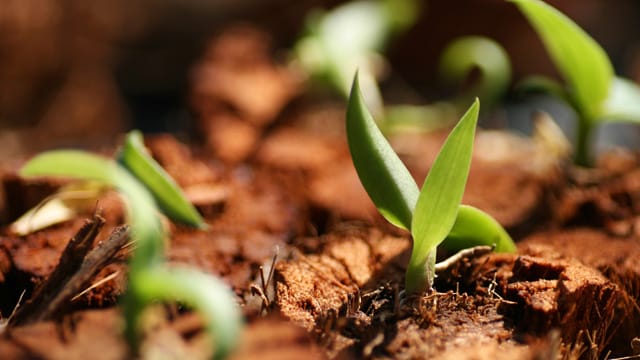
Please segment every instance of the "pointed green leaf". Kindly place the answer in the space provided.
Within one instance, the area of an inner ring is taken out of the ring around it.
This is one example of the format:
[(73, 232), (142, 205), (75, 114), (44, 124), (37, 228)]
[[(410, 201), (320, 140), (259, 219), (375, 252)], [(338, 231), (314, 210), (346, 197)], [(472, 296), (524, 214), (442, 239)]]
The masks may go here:
[(187, 200), (179, 187), (175, 182), (157, 162), (152, 157), (147, 154), (142, 141), (142, 134), (138, 131), (131, 131), (127, 136), (124, 144), (118, 156), (118, 162), (125, 167), (143, 184), (148, 188), (161, 209), (168, 216), (172, 219), (198, 228), (202, 228), (207, 227), (203, 219), (193, 205)]
[(570, 19), (550, 5), (538, 0), (509, 0), (515, 3), (529, 20), (541, 38), (553, 61), (569, 86), (571, 94), (583, 115), (590, 119), (596, 118), (600, 112), (602, 104), (607, 98), (614, 74), (613, 68), (607, 55), (597, 42)]
[(358, 84), (358, 75), (356, 74), (349, 99), (346, 117), (346, 125), (347, 137), (353, 162), (361, 182), (372, 200), (380, 212), (388, 221), (397, 226), (408, 230), (411, 226), (412, 213), (418, 198), (419, 190), (414, 180), (407, 169), (384, 137), (367, 109)]
[(411, 230), (414, 242), (410, 263), (416, 266), (425, 262), (429, 253), (435, 249), (437, 245), (445, 239), (454, 225), (465, 188), (471, 162), (474, 138), (479, 109), (479, 103), (477, 99), (472, 105), (449, 135), (442, 147), (426, 178), (417, 202), (411, 226)]

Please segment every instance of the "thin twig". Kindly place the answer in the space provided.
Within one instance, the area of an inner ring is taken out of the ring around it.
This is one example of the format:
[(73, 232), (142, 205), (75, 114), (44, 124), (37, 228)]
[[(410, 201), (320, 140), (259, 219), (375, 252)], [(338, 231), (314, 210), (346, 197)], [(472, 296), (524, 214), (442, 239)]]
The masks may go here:
[(440, 262), (435, 264), (435, 273), (442, 272), (452, 269), (456, 264), (464, 259), (478, 257), (492, 252), (495, 247), (489, 246), (475, 246), (475, 247), (464, 249), (460, 251), (452, 256)]
[(107, 240), (90, 250), (97, 235), (106, 221), (98, 215), (94, 215), (77, 233), (71, 240), (63, 252), (57, 266), (51, 274), (42, 284), (37, 287), (32, 296), (24, 305), (20, 307), (9, 323), (9, 326), (23, 325), (40, 321), (61, 317), (64, 313), (65, 308), (69, 306), (72, 298), (89, 285), (94, 276), (105, 266), (128, 240), (129, 231), (127, 226), (116, 227)]

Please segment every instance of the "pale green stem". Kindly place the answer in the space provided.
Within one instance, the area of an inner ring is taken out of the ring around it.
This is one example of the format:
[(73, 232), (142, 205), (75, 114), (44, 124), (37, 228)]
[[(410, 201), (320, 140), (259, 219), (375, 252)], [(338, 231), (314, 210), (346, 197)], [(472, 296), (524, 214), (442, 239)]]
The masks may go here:
[(432, 288), (435, 276), (436, 250), (432, 249), (425, 258), (413, 252), (406, 272), (405, 281), (405, 290), (407, 294), (411, 294), (424, 293)]

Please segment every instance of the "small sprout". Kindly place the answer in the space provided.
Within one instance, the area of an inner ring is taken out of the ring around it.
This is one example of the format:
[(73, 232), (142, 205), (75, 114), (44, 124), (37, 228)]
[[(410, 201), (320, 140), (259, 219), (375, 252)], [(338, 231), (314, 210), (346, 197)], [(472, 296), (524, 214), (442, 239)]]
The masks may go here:
[(233, 294), (224, 283), (214, 277), (192, 269), (180, 268), (168, 268), (164, 262), (164, 233), (159, 216), (156, 201), (170, 218), (198, 228), (205, 228), (204, 222), (176, 185), (152, 158), (145, 154), (140, 133), (134, 132), (128, 135), (127, 142), (121, 151), (119, 162), (81, 151), (65, 150), (46, 152), (35, 157), (21, 168), (20, 174), (25, 177), (48, 176), (57, 176), (97, 182), (117, 190), (121, 193), (127, 205), (128, 217), (136, 247), (129, 264), (128, 284), (122, 303), (126, 323), (125, 334), (134, 350), (140, 343), (140, 317), (145, 307), (155, 300), (177, 300), (198, 310), (206, 319), (210, 333), (216, 341), (215, 358), (226, 356), (236, 343), (241, 325), (241, 315)]
[(551, 6), (539, 0), (509, 0), (516, 4), (530, 22), (541, 38), (552, 60), (565, 80), (567, 87), (558, 84), (553, 80), (539, 76), (525, 81), (525, 88), (535, 88), (544, 90), (555, 96), (568, 101), (578, 114), (579, 118), (575, 160), (579, 165), (587, 165), (590, 161), (589, 146), (594, 128), (600, 123), (610, 121), (640, 122), (640, 87), (628, 80), (615, 76), (613, 67), (604, 49), (573, 21)]
[(406, 276), (406, 292), (411, 293), (422, 292), (431, 288), (434, 276), (436, 247), (445, 240), (456, 248), (464, 248), (476, 245), (495, 245), (498, 251), (515, 251), (515, 245), (504, 229), (489, 215), (476, 208), (460, 205), (470, 167), (473, 142), (479, 109), (479, 103), (477, 99), (448, 137), (433, 165), (420, 191), (407, 169), (379, 130), (367, 109), (360, 91), (356, 74), (348, 105), (346, 119), (347, 136), (353, 162), (359, 177), (365, 189), (382, 215), (392, 224), (411, 231), (414, 244)]
[(499, 101), (507, 90), (511, 79), (511, 64), (507, 53), (499, 44), (489, 38), (478, 36), (467, 36), (456, 39), (447, 46), (441, 56), (439, 63), (439, 75), (447, 84), (459, 85), (465, 82), (473, 70), (479, 70), (480, 78), (465, 91), (461, 98), (465, 105), (478, 95), (484, 107), (490, 106)]

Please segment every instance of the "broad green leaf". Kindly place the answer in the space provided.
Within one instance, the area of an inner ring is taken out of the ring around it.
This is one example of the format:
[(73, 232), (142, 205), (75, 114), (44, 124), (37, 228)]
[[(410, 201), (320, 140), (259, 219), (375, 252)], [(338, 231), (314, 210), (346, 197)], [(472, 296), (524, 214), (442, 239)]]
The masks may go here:
[(480, 98), (485, 106), (499, 100), (507, 89), (511, 80), (511, 64), (507, 53), (499, 44), (489, 38), (478, 36), (465, 36), (457, 39), (450, 43), (443, 52), (440, 59), (439, 72), (444, 81), (453, 85), (462, 84), (468, 77), (473, 69), (480, 70), (480, 78), (467, 92), (464, 100), (465, 105), (476, 96)]
[(142, 141), (142, 136), (140, 132), (136, 131), (132, 131), (127, 136), (124, 144), (118, 155), (118, 162), (125, 167), (143, 184), (148, 188), (161, 209), (168, 216), (172, 219), (198, 228), (204, 228), (207, 226), (198, 212), (191, 203), (187, 200), (179, 187), (160, 165), (152, 158), (147, 154)]
[(504, 229), (493, 217), (479, 209), (468, 205), (460, 205), (457, 217), (451, 231), (441, 246), (446, 249), (453, 252), (472, 247), (482, 245), (495, 246), (495, 252), (516, 252), (516, 247), (513, 241), (509, 235)]
[(606, 101), (600, 114), (600, 118), (613, 121), (640, 122), (640, 86), (633, 82), (624, 78), (616, 77), (613, 82), (609, 96)]
[(607, 98), (614, 74), (613, 68), (607, 55), (597, 42), (592, 38), (570, 19), (550, 5), (538, 0), (509, 0), (515, 3), (529, 20), (541, 38), (553, 61), (570, 87), (570, 92), (582, 115), (590, 119), (596, 118), (600, 112), (602, 104)]
[(418, 199), (411, 224), (411, 231), (414, 241), (414, 245), (409, 266), (417, 266), (425, 262), (429, 253), (435, 249), (437, 245), (445, 239), (454, 225), (465, 188), (471, 162), (474, 138), (479, 110), (479, 102), (477, 99), (472, 105), (449, 135), (442, 147), (426, 178)]
[(346, 129), (349, 146), (353, 162), (361, 182), (372, 200), (380, 212), (388, 221), (397, 226), (408, 230), (411, 226), (412, 213), (418, 198), (419, 190), (414, 180), (407, 169), (384, 137), (367, 109), (358, 84), (358, 75), (356, 74), (349, 99), (346, 117)]

